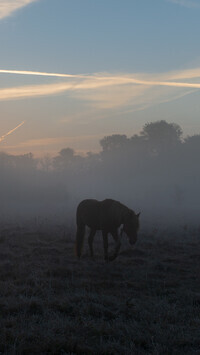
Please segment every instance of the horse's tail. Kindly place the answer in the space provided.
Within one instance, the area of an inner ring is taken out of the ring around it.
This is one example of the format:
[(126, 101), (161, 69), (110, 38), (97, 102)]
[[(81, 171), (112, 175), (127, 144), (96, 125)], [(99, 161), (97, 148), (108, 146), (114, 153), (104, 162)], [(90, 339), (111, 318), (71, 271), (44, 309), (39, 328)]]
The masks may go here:
[(80, 258), (83, 246), (85, 230), (85, 226), (83, 225), (77, 225), (76, 239), (75, 248), (76, 255), (79, 259)]

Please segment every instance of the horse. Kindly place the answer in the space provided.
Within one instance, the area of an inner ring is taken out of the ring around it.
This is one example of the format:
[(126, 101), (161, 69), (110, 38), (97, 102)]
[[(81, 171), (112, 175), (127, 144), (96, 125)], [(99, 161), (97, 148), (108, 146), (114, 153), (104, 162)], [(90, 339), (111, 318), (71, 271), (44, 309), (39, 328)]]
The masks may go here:
[[(107, 199), (100, 201), (93, 199), (85, 199), (79, 203), (76, 213), (76, 222), (77, 226), (76, 237), (76, 241), (75, 248), (77, 257), (80, 258), (82, 250), (84, 238), (85, 230), (86, 226), (90, 228), (88, 240), (91, 258), (94, 256), (93, 247), (93, 242), (95, 234), (98, 229), (102, 231), (104, 251), (104, 259), (107, 261), (112, 261), (118, 256), (121, 244), (120, 237), (118, 230), (121, 225), (124, 225), (121, 233), (124, 231), (128, 237), (131, 245), (135, 244), (137, 240), (137, 232), (139, 228), (139, 217), (140, 213), (137, 214), (126, 206), (119, 202), (112, 199)], [(113, 256), (108, 257), (108, 233), (110, 233), (114, 239), (115, 243), (115, 250)]]

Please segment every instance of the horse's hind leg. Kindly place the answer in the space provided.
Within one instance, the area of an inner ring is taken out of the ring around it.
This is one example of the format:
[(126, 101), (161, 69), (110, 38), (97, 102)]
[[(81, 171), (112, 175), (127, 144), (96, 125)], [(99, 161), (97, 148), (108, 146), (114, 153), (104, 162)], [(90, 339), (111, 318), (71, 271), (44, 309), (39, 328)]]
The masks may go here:
[(102, 231), (103, 238), (104, 254), (104, 258), (107, 262), (108, 260), (108, 233), (106, 231)]
[(91, 257), (95, 256), (94, 255), (93, 248), (93, 242), (96, 231), (97, 230), (91, 229), (90, 232), (88, 239), (89, 246), (90, 252)]

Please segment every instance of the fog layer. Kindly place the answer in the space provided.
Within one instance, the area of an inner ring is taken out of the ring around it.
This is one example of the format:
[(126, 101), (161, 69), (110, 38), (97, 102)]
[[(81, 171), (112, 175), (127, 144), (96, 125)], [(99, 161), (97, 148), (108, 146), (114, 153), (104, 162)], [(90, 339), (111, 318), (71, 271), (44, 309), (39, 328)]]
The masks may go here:
[(175, 225), (185, 227), (191, 225), (198, 227), (199, 220), (200, 174), (199, 158), (200, 148), (200, 135), (194, 135), (182, 140), (182, 128), (176, 124), (160, 121), (152, 123), (147, 123), (143, 128), (140, 134), (128, 138), (126, 135), (114, 135), (105, 137), (100, 141), (101, 147), (99, 154), (88, 153), (86, 157), (79, 156), (70, 148), (64, 148), (53, 159), (47, 156), (36, 160), (31, 153), (19, 156), (14, 156), (4, 153), (0, 153), (0, 166), (1, 170), (0, 181), (1, 207), (0, 222), (17, 221), (21, 222), (31, 218), (45, 218), (53, 223), (65, 223), (74, 224), (74, 217), (77, 204), (84, 198), (95, 198), (101, 200), (105, 198), (112, 198), (120, 201), (130, 207), (136, 212), (141, 212), (141, 222), (143, 226), (157, 228), (162, 225), (167, 227)]

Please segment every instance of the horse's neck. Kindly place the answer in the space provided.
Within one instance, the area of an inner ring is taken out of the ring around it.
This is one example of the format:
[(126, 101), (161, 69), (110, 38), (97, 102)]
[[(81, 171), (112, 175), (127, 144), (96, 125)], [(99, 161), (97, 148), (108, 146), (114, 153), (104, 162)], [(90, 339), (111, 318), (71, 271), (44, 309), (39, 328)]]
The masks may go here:
[(121, 220), (121, 224), (124, 224), (125, 222), (126, 217), (128, 212), (129, 212), (129, 208), (123, 205), (120, 205), (120, 212)]

